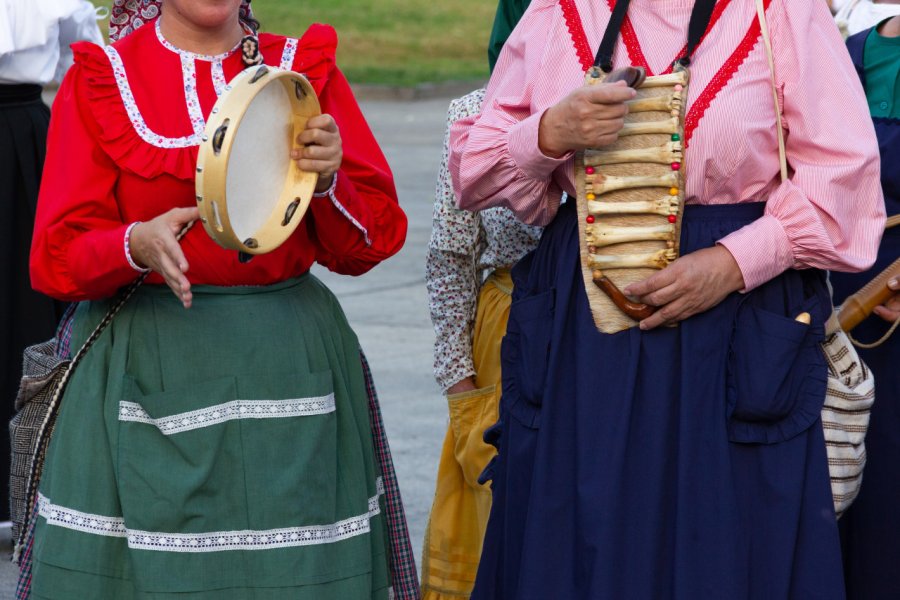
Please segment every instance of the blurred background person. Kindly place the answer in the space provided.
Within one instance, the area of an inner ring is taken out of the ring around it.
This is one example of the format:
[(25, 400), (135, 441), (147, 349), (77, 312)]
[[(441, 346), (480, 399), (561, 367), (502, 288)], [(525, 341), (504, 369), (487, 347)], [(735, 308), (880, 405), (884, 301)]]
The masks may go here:
[(900, 14), (900, 0), (841, 0), (841, 2), (831, 2), (836, 10), (835, 21), (845, 36), (852, 35), (871, 28), (886, 19)]
[[(482, 440), (485, 429), (497, 421), (501, 390), (500, 345), (505, 332), (511, 301), (512, 281), (509, 269), (538, 244), (541, 228), (522, 224), (508, 208), (496, 207), (473, 213), (459, 209), (448, 167), (449, 127), (457, 121), (480, 114), (485, 92), (483, 87), (451, 102), (448, 113), (442, 160), (437, 182), (431, 235), (426, 261), (426, 280), (431, 318), (435, 330), (434, 373), (438, 384), (446, 393), (449, 421), (438, 468), (435, 495), (424, 541), (422, 565), (422, 591), (424, 600), (446, 600), (468, 598), (474, 584), (491, 501), (490, 486), (478, 482), (480, 474), (497, 451)], [(529, 4), (529, 0), (499, 0), (487, 54), (492, 71), (505, 42)]]
[[(860, 494), (840, 521), (848, 598), (874, 600), (900, 598), (900, 517), (895, 509), (900, 503), (900, 478), (896, 475), (900, 458), (900, 375), (897, 370), (900, 360), (900, 336), (895, 333), (881, 345), (870, 349), (859, 348), (860, 355), (875, 374), (876, 397), (866, 438), (867, 462)], [(847, 42), (851, 57), (863, 83), (879, 143), (881, 159), (881, 180), (887, 216), (900, 215), (900, 16), (895, 16), (849, 38)], [(860, 274), (831, 273), (835, 303), (839, 304), (900, 257), (900, 226), (885, 229), (876, 264), (869, 270)], [(854, 337), (863, 343), (879, 340), (900, 316), (900, 294), (899, 293), (853, 330)], [(900, 291), (900, 285), (895, 281), (892, 288)]]
[[(0, 265), (0, 325), (0, 418), (4, 425), (0, 430), (0, 493), (4, 499), (8, 498), (10, 447), (6, 423), (11, 419), (21, 371), (23, 348), (52, 337), (64, 305), (32, 290), (28, 270), (28, 259), (39, 186), (45, 153), (50, 111), (41, 99), (42, 87), (53, 81), (59, 82), (74, 60), (68, 45), (81, 39), (103, 44), (94, 5), (84, 0), (0, 0), (0, 194), (2, 210), (0, 221), (0, 255), (5, 258)], [(9, 505), (5, 500), (0, 505), (0, 521), (9, 520)]]

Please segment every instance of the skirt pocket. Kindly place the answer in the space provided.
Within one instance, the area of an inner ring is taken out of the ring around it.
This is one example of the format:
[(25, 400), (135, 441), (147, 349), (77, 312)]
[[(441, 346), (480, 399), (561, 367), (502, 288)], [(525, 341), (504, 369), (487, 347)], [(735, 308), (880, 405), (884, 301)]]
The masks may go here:
[(555, 290), (551, 289), (513, 302), (511, 306), (507, 333), (503, 340), (501, 354), (504, 406), (527, 427), (538, 428), (540, 410), (547, 381), (547, 372), (552, 350), (551, 343), (555, 310)]
[[(140, 534), (128, 543), (132, 550), (153, 550), (133, 562), (139, 590), (159, 592), (186, 592), (218, 586), (273, 585), (278, 577), (262, 582), (254, 564), (257, 554), (228, 551), (265, 549), (266, 532), (305, 535), (304, 527), (321, 528), (360, 511), (358, 506), (343, 506), (339, 477), (357, 481), (359, 473), (339, 473), (335, 398), (331, 371), (281, 376), (237, 375), (193, 384), (178, 389), (144, 395), (135, 380), (126, 375), (124, 399), (119, 403), (119, 492), (126, 527)], [(310, 581), (334, 571), (332, 544), (324, 543), (315, 558), (310, 554), (305, 567), (283, 578), (282, 585)]]
[(449, 409), (450, 423), (454, 436), (454, 453), (467, 484), (473, 488), (478, 488), (480, 475), (496, 453), (496, 449), (484, 441), (485, 431), (498, 420), (498, 386), (493, 385), (463, 393), (447, 395)]
[[(730, 439), (735, 442), (754, 443), (777, 443), (791, 438), (805, 430), (819, 418), (824, 398), (826, 371), (819, 344), (824, 334), (821, 323), (808, 324), (745, 302), (738, 311), (728, 359), (727, 373), (728, 425)], [(810, 302), (796, 310), (796, 314), (813, 311), (814, 302)]]

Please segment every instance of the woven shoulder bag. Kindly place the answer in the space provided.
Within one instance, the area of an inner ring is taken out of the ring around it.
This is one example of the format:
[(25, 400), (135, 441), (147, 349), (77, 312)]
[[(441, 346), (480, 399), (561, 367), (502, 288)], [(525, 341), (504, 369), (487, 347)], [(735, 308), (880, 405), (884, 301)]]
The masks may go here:
[[(821, 416), (825, 439), (835, 514), (839, 518), (850, 505), (859, 493), (866, 459), (864, 440), (868, 427), (871, 409), (875, 399), (874, 376), (859, 356), (849, 337), (840, 327), (837, 314), (833, 313), (826, 324), (826, 338), (822, 343), (822, 348), (828, 368), (827, 392)], [(774, 74), (774, 59), (762, 0), (756, 0), (757, 11), (769, 63), (776, 117), (782, 182), (787, 180), (788, 174), (784, 136)]]

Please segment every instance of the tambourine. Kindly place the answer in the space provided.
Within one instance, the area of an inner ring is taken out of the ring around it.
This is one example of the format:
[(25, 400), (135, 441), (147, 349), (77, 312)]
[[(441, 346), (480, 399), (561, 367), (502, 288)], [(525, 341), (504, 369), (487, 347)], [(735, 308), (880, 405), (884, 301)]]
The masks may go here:
[(210, 237), (223, 247), (248, 255), (270, 252), (279, 246), (294, 232), (309, 206), (318, 178), (317, 173), (302, 171), (290, 156), (291, 150), (299, 146), (295, 140), (305, 127), (308, 119), (321, 113), (319, 102), (311, 84), (300, 74), (263, 65), (249, 68), (235, 77), (215, 104), (208, 119), (199, 149), (196, 170), (196, 199), (201, 221)]

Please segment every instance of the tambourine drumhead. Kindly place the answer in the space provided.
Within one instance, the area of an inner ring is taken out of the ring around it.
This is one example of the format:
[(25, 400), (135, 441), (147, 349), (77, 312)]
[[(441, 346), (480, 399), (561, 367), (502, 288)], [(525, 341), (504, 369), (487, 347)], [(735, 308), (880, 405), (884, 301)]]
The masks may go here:
[(247, 68), (233, 80), (214, 106), (208, 120), (198, 154), (196, 174), (196, 198), (203, 225), (210, 236), (223, 247), (251, 254), (268, 253), (282, 244), (295, 230), (307, 209), (318, 178), (316, 173), (301, 171), (290, 157), (291, 150), (296, 146), (296, 137), (305, 127), (307, 119), (321, 113), (315, 91), (301, 74), (265, 66)]

